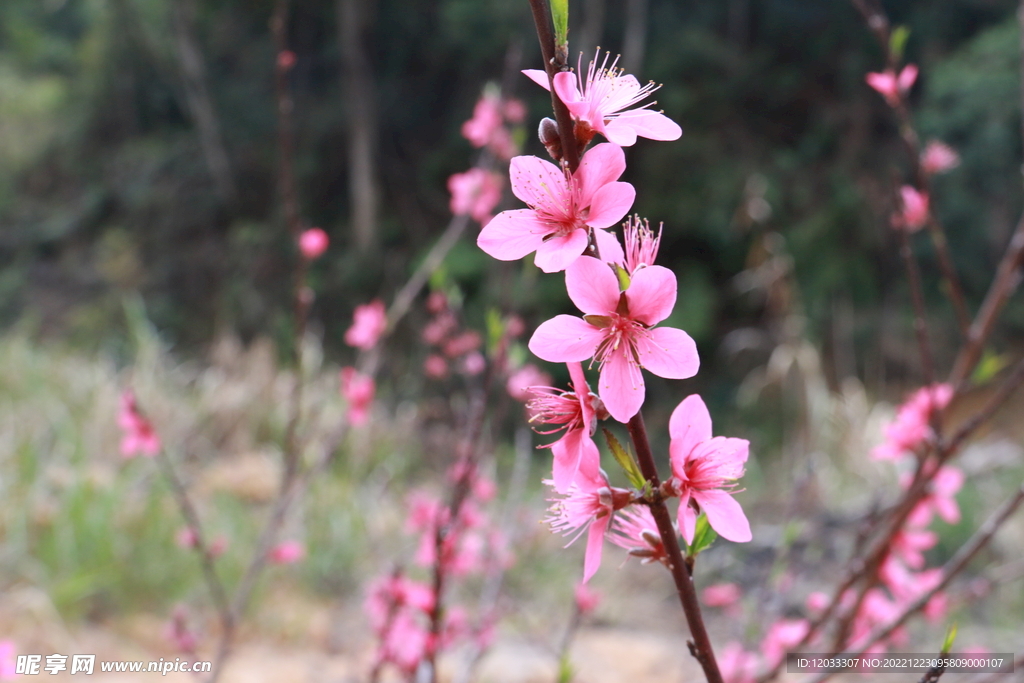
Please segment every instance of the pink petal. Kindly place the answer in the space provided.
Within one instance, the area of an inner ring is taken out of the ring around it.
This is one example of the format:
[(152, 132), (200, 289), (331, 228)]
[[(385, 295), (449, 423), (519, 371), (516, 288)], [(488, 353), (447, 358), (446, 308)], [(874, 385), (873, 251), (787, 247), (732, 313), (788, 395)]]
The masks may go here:
[(586, 314), (606, 315), (616, 310), (620, 296), (618, 279), (607, 264), (600, 260), (589, 256), (581, 256), (566, 269), (566, 286), (569, 297), (576, 306)]
[(510, 161), (510, 177), (513, 194), (519, 199), (534, 208), (544, 208), (565, 205), (569, 196), (569, 188), (563, 172), (555, 165), (534, 156), (517, 156)]
[(637, 132), (634, 128), (626, 123), (621, 123), (616, 119), (613, 120), (602, 126), (603, 130), (599, 131), (613, 144), (625, 147), (634, 145), (638, 137)]
[(918, 67), (913, 64), (908, 64), (900, 73), (897, 80), (899, 89), (905, 92), (910, 90), (918, 75)]
[(553, 79), (555, 91), (561, 101), (567, 105), (579, 103), (580, 99), (580, 94), (577, 85), (577, 75), (571, 72), (560, 72), (555, 74)]
[(960, 521), (961, 515), (958, 505), (955, 499), (947, 498), (936, 498), (934, 501), (935, 510), (942, 519), (949, 524), (956, 524)]
[(601, 259), (607, 263), (617, 263), (621, 264), (625, 261), (625, 257), (623, 249), (617, 237), (612, 233), (607, 232), (602, 229), (595, 229), (594, 234)]
[(678, 525), (682, 535), (688, 544), (692, 544), (695, 533), (695, 528), (697, 517), (697, 512), (690, 504), (690, 491), (687, 489), (682, 495), (679, 505), (678, 514)]
[(706, 490), (704, 491), (694, 491), (692, 495), (706, 514), (710, 525), (722, 537), (734, 542), (748, 542), (753, 538), (748, 521), (739, 503), (729, 494), (720, 490)]
[(543, 242), (538, 247), (534, 262), (545, 273), (561, 272), (578, 260), (587, 247), (588, 241), (587, 231), (583, 229), (577, 229), (564, 236), (554, 237)]
[(676, 302), (677, 292), (677, 283), (675, 274), (670, 270), (661, 266), (648, 266), (636, 271), (632, 276), (630, 286), (626, 293), (631, 318), (650, 326), (657, 324), (670, 315)]
[(573, 389), (576, 394), (581, 400), (581, 409), (584, 428), (587, 435), (591, 434), (591, 427), (594, 417), (594, 409), (591, 402), (588, 398), (590, 394), (583, 369), (581, 363), (577, 362), (571, 362), (567, 364)]
[(691, 453), (690, 459), (713, 463), (714, 471), (716, 475), (728, 480), (736, 480), (744, 475), (744, 464), (749, 456), (749, 441), (737, 438), (718, 436), (697, 445)]
[(541, 324), (533, 334), (528, 344), (530, 351), (539, 358), (552, 362), (579, 362), (591, 358), (603, 336), (603, 332), (579, 318), (567, 315), (559, 315)]
[(566, 433), (564, 437), (552, 445), (551, 449), (553, 457), (553, 479), (556, 491), (563, 494), (567, 492), (578, 472), (583, 469), (587, 479), (592, 479), (598, 472), (599, 451), (590, 436), (581, 429), (575, 429)]
[(544, 243), (543, 238), (550, 228), (537, 219), (536, 212), (529, 209), (508, 210), (497, 215), (483, 228), (478, 237), (477, 244), (486, 253), (496, 259), (508, 261), (517, 260), (536, 250)]
[(712, 438), (712, 421), (708, 410), (702, 398), (696, 393), (685, 398), (674, 410), (669, 420), (670, 448), (670, 457), (674, 469), (680, 469), (696, 446)]
[(547, 74), (544, 70), (530, 69), (526, 69), (521, 72), (534, 82), (550, 92), (550, 82)]
[(620, 422), (626, 423), (638, 412), (644, 401), (645, 395), (645, 387), (641, 369), (626, 357), (624, 348), (620, 347), (618, 351), (611, 354), (604, 362), (601, 369), (599, 381), (599, 393), (611, 416)]
[(660, 327), (648, 330), (648, 336), (638, 338), (637, 343), (640, 363), (642, 367), (654, 374), (667, 379), (686, 379), (694, 376), (699, 368), (699, 358), (695, 343), (688, 334), (675, 328)]
[(613, 182), (603, 186), (594, 193), (586, 220), (586, 224), (596, 228), (608, 228), (620, 222), (633, 205), (636, 193), (634, 188), (631, 184), (623, 182)]
[(606, 515), (593, 521), (588, 530), (588, 538), (585, 558), (583, 583), (585, 583), (595, 574), (599, 567), (601, 562), (604, 535), (606, 531), (612, 515)]
[(578, 168), (573, 177), (577, 184), (579, 192), (579, 202), (582, 207), (589, 206), (594, 195), (599, 189), (608, 184), (617, 181), (625, 170), (626, 166), (624, 153), (620, 147), (606, 142), (595, 146), (583, 155)]
[(635, 135), (649, 139), (663, 141), (669, 141), (679, 139), (683, 133), (680, 126), (663, 114), (649, 109), (640, 109), (622, 113), (611, 123), (607, 127), (608, 131), (623, 125), (627, 126), (634, 131)]

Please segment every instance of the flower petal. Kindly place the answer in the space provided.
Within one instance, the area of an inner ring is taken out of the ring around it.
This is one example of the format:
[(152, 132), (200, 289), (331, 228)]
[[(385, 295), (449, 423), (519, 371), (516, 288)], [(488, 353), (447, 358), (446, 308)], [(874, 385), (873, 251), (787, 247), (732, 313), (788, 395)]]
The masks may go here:
[(695, 528), (697, 517), (697, 512), (690, 504), (690, 490), (685, 490), (682, 495), (679, 505), (677, 520), (679, 529), (683, 537), (687, 544), (692, 544), (695, 533)]
[(729, 494), (720, 490), (693, 491), (693, 497), (700, 505), (702, 510), (706, 513), (709, 524), (722, 537), (734, 542), (747, 542), (753, 539), (749, 523), (739, 503)]
[(551, 445), (551, 450), (553, 457), (553, 481), (556, 491), (561, 494), (567, 493), (580, 466), (580, 460), (581, 438), (583, 433), (582, 429), (574, 429), (569, 431), (560, 439)]
[(646, 336), (639, 336), (636, 341), (640, 364), (645, 369), (654, 374), (667, 379), (686, 379), (694, 376), (699, 368), (699, 358), (695, 343), (689, 335), (683, 331), (675, 328), (661, 327), (649, 330)]
[(550, 91), (550, 84), (548, 76), (544, 70), (530, 69), (526, 69), (521, 72), (531, 80), (545, 89)]
[(669, 420), (670, 448), (670, 458), (673, 470), (679, 477), (689, 456), (698, 445), (712, 438), (712, 423), (710, 415), (704, 402), (699, 395), (694, 394), (685, 398), (674, 410)]
[(585, 207), (590, 205), (595, 192), (605, 186), (618, 180), (626, 169), (625, 155), (621, 147), (608, 143), (601, 143), (588, 150), (583, 156), (573, 178), (577, 184), (579, 195), (579, 206)]
[(648, 109), (639, 109), (631, 111), (624, 112), (616, 117), (614, 121), (608, 125), (608, 129), (625, 125), (632, 129), (635, 135), (649, 139), (663, 141), (669, 141), (679, 139), (683, 133), (680, 126), (662, 113)]
[(539, 358), (552, 362), (578, 362), (591, 358), (604, 335), (601, 330), (590, 325), (580, 318), (567, 315), (560, 315), (543, 323), (536, 329), (528, 344), (530, 351)]
[(739, 479), (744, 473), (744, 464), (749, 456), (749, 440), (737, 438), (718, 436), (697, 445), (691, 452), (690, 458), (710, 463), (713, 467), (714, 476), (730, 481)]
[(580, 400), (582, 417), (584, 430), (587, 435), (591, 435), (591, 427), (595, 413), (592, 402), (590, 398), (590, 392), (581, 363), (577, 362), (570, 362), (567, 365), (573, 390)]
[(641, 370), (636, 364), (626, 357), (626, 349), (620, 346), (618, 350), (613, 352), (605, 359), (601, 368), (599, 383), (599, 393), (611, 416), (620, 422), (626, 423), (638, 412), (644, 401), (645, 395), (645, 386)]
[(677, 282), (675, 274), (670, 270), (661, 266), (647, 266), (633, 273), (630, 286), (626, 293), (631, 317), (649, 326), (659, 323), (671, 314), (677, 299)]
[(610, 522), (611, 514), (593, 520), (588, 530), (588, 538), (585, 558), (583, 583), (586, 583), (596, 572), (600, 566), (603, 546), (604, 536)]
[(630, 184), (625, 182), (612, 182), (601, 187), (594, 194), (589, 204), (589, 212), (585, 220), (586, 224), (596, 228), (607, 228), (619, 223), (633, 205), (636, 194), (634, 187)]
[(607, 263), (624, 263), (625, 259), (624, 251), (617, 237), (613, 234), (601, 229), (595, 229), (594, 232), (595, 241), (599, 250), (601, 260)]
[(510, 177), (513, 195), (533, 208), (538, 208), (548, 213), (554, 211), (566, 213), (565, 207), (571, 204), (571, 195), (564, 173), (556, 166), (535, 156), (516, 156), (510, 162)]
[(623, 123), (619, 123), (617, 119), (614, 119), (602, 126), (601, 133), (613, 144), (625, 147), (634, 145), (637, 139), (637, 133), (630, 125)]
[(506, 261), (517, 260), (536, 250), (544, 243), (543, 238), (550, 228), (537, 219), (536, 212), (529, 209), (508, 210), (497, 215), (483, 228), (478, 237), (477, 244), (487, 254), (497, 259)]
[(606, 315), (616, 310), (620, 296), (618, 279), (607, 264), (600, 260), (589, 256), (580, 256), (566, 270), (566, 287), (571, 300), (584, 314)]
[(559, 272), (564, 270), (578, 259), (586, 249), (588, 242), (587, 230), (577, 229), (564, 236), (553, 237), (539, 245), (534, 263), (545, 273)]
[(577, 83), (578, 83), (576, 74), (572, 72), (564, 71), (555, 74), (553, 79), (555, 91), (561, 101), (567, 105), (580, 101), (580, 95)]

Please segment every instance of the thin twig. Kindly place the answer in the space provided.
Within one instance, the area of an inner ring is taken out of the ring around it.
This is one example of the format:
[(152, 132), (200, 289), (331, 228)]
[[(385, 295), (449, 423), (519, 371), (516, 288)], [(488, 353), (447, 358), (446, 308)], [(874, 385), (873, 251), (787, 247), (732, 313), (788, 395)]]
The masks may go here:
[(543, 58), (545, 70), (548, 76), (553, 109), (558, 126), (564, 163), (570, 172), (575, 172), (580, 162), (580, 156), (571, 115), (565, 104), (559, 98), (554, 87), (554, 76), (559, 72), (568, 70), (569, 66), (556, 56), (555, 39), (552, 28), (549, 5), (547, 0), (528, 0), (530, 4)]

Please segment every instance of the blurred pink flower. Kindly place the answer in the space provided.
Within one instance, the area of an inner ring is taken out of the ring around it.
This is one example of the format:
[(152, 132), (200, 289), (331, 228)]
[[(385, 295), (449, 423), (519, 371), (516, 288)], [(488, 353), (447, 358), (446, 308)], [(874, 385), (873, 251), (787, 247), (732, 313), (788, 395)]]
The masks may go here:
[(921, 166), (925, 173), (930, 174), (938, 174), (952, 169), (958, 166), (960, 162), (960, 157), (954, 149), (942, 142), (937, 140), (932, 140), (927, 145), (921, 156)]
[(706, 513), (708, 522), (719, 535), (734, 542), (748, 542), (752, 537), (749, 523), (741, 507), (730, 494), (737, 481), (744, 473), (744, 464), (748, 458), (749, 442), (743, 439), (712, 436), (712, 422), (705, 404), (699, 395), (694, 394), (683, 400), (672, 413), (669, 424), (670, 441), (670, 460), (673, 474), (672, 485), (681, 498), (678, 511), (680, 531), (689, 544), (693, 541), (698, 510)]
[(867, 84), (880, 93), (891, 107), (899, 106), (903, 96), (908, 92), (916, 80), (918, 73), (918, 67), (913, 64), (908, 64), (902, 70), (898, 76), (890, 69), (880, 73), (868, 73), (865, 78)]
[(909, 232), (915, 232), (925, 225), (929, 216), (929, 199), (928, 195), (909, 185), (905, 185), (900, 188), (901, 202), (901, 208), (891, 216), (891, 226), (896, 229), (903, 229)]
[(785, 656), (786, 652), (798, 644), (806, 635), (811, 624), (804, 619), (777, 620), (770, 626), (766, 635), (761, 644), (761, 651), (769, 668), (776, 666)]
[(831, 602), (829, 597), (826, 593), (819, 591), (815, 591), (808, 595), (805, 603), (809, 611), (816, 613), (823, 612)]
[(432, 589), (427, 585), (407, 578), (401, 575), (387, 575), (376, 579), (370, 584), (364, 604), (364, 608), (373, 629), (379, 633), (386, 627), (389, 613), (396, 609), (407, 607), (425, 613), (433, 609), (435, 601)]
[(194, 548), (197, 544), (198, 539), (195, 531), (192, 527), (187, 526), (180, 528), (176, 535), (176, 544), (182, 548)]
[(345, 333), (344, 340), (348, 345), (365, 350), (373, 348), (387, 327), (386, 311), (384, 303), (378, 299), (366, 304), (357, 306), (354, 313), (352, 326)]
[(496, 97), (486, 93), (476, 103), (472, 118), (464, 123), (461, 129), (462, 135), (475, 147), (483, 147), (489, 144), (497, 131), (502, 127), (501, 101)]
[(936, 410), (942, 410), (947, 406), (953, 395), (952, 385), (947, 384), (937, 384), (930, 387), (922, 387), (898, 408), (895, 420), (885, 427), (885, 441), (871, 451), (871, 458), (878, 460), (895, 460), (908, 453), (914, 453), (932, 434), (930, 423), (932, 412)]
[(588, 614), (594, 611), (601, 601), (601, 595), (596, 591), (590, 588), (583, 582), (576, 584), (574, 595), (576, 606), (580, 614)]
[(10, 640), (0, 640), (0, 681), (16, 680), (16, 645), (14, 641)]
[[(170, 619), (164, 630), (165, 637), (176, 650), (185, 654), (194, 654), (198, 645), (198, 638), (188, 625), (188, 611), (183, 605), (176, 605), (172, 611)], [(1, 675), (0, 680), (4, 680)]]
[(505, 119), (511, 123), (521, 123), (525, 120), (527, 113), (526, 107), (521, 100), (514, 98), (510, 98), (504, 101), (503, 112)]
[(340, 387), (341, 393), (348, 403), (348, 420), (352, 426), (362, 426), (367, 422), (370, 414), (370, 408), (375, 395), (375, 384), (372, 377), (362, 374), (352, 367), (343, 367), (340, 372)]
[(299, 241), (300, 251), (306, 259), (311, 261), (319, 257), (325, 252), (329, 245), (329, 239), (325, 231), (317, 227), (305, 230), (301, 235)]
[(287, 540), (280, 543), (270, 550), (268, 557), (269, 562), (276, 564), (293, 564), (298, 562), (305, 558), (306, 552), (304, 544), (296, 540)]
[(548, 431), (536, 430), (542, 434), (550, 434), (565, 430), (564, 435), (556, 441), (543, 447), (551, 448), (553, 456), (553, 484), (558, 493), (567, 493), (579, 470), (585, 470), (586, 480), (592, 480), (599, 475), (600, 463), (600, 453), (592, 438), (596, 428), (595, 396), (591, 392), (587, 383), (580, 363), (569, 363), (568, 367), (572, 381), (572, 391), (564, 392), (552, 387), (533, 387), (533, 397), (526, 406), (531, 415), (530, 422), (556, 426)]
[(510, 374), (506, 386), (509, 395), (516, 400), (526, 404), (534, 394), (531, 390), (534, 387), (548, 387), (553, 382), (550, 376), (533, 364), (527, 364)]
[(134, 393), (131, 389), (127, 389), (121, 394), (118, 424), (124, 432), (119, 450), (124, 458), (131, 458), (140, 454), (151, 457), (156, 455), (161, 449), (161, 442), (150, 422), (142, 415), (138, 409)]
[(725, 583), (723, 584), (715, 584), (707, 587), (702, 591), (701, 598), (704, 604), (710, 607), (728, 607), (737, 603), (741, 596), (741, 592), (739, 586), (733, 583)]
[(450, 358), (454, 358), (471, 352), (480, 348), (482, 344), (482, 339), (480, 334), (474, 330), (468, 330), (449, 340), (443, 346), (443, 352)]
[(277, 56), (277, 65), (280, 70), (287, 71), (294, 67), (296, 60), (296, 54), (290, 50), (281, 50)]
[(501, 175), (479, 168), (473, 168), (465, 172), (453, 174), (448, 180), (447, 186), (451, 194), (450, 211), (456, 215), (468, 215), (483, 226), (493, 218), (491, 212), (501, 200)]
[[(599, 67), (600, 51), (589, 64), (585, 81), (581, 81), (582, 67), (578, 63), (577, 74), (569, 71), (556, 74), (553, 81), (555, 91), (577, 121), (577, 136), (589, 140), (589, 136), (580, 136), (580, 126), (601, 134), (610, 142), (620, 146), (632, 146), (638, 136), (656, 140), (677, 140), (682, 134), (682, 129), (664, 114), (649, 108), (657, 102), (651, 102), (640, 107), (630, 109), (660, 87), (651, 82), (643, 87), (633, 75), (624, 75), (624, 70), (617, 67), (617, 58), (608, 66), (608, 52)], [(547, 74), (539, 70), (524, 70), (524, 74), (539, 85), (550, 90)]]
[(635, 190), (631, 184), (617, 181), (625, 169), (625, 155), (620, 147), (607, 143), (597, 145), (585, 153), (575, 174), (569, 174), (553, 164), (533, 156), (519, 156), (511, 159), (510, 174), (513, 194), (531, 208), (502, 211), (485, 226), (478, 237), (477, 244), (486, 253), (499, 260), (511, 261), (520, 259), (535, 251), (535, 264), (547, 273), (562, 271), (580, 256), (588, 246), (589, 228), (595, 228), (594, 235), (603, 257), (613, 261), (612, 254), (621, 254), (621, 247), (613, 235), (604, 231), (618, 223), (631, 207), (635, 198)]
[(467, 375), (472, 376), (480, 375), (486, 368), (486, 360), (481, 353), (475, 351), (466, 355), (462, 361), (462, 372)]
[[(938, 471), (930, 483), (928, 493), (923, 497), (907, 519), (907, 525), (913, 527), (924, 527), (931, 523), (933, 514), (937, 514), (941, 519), (950, 524), (957, 524), (961, 519), (960, 510), (955, 497), (963, 485), (965, 478), (962, 471), (952, 466), (945, 466)], [(905, 488), (909, 486), (912, 478), (909, 473), (901, 478), (901, 485)]]
[(442, 379), (448, 375), (448, 363), (443, 357), (437, 354), (431, 354), (424, 360), (424, 372), (426, 376), (432, 379)]
[(757, 669), (757, 655), (745, 651), (739, 642), (731, 642), (722, 648), (717, 657), (719, 667), (724, 683), (754, 683)]
[(618, 421), (626, 423), (638, 412), (645, 398), (645, 385), (641, 368), (668, 379), (685, 379), (693, 376), (700, 365), (695, 342), (682, 330), (666, 327), (653, 327), (670, 315), (676, 301), (676, 278), (673, 272), (661, 266), (650, 266), (637, 270), (625, 292), (620, 291), (619, 279), (608, 264), (589, 256), (580, 256), (566, 270), (566, 285), (570, 299), (584, 314), (582, 318), (561, 314), (539, 326), (527, 345), (537, 357), (550, 362), (580, 362), (591, 358), (600, 365), (599, 394), (609, 413)]

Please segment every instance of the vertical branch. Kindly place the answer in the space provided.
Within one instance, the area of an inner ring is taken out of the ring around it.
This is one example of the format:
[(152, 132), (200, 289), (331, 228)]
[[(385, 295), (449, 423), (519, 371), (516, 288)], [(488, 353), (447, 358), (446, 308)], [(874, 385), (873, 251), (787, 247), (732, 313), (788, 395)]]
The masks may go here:
[(628, 429), (636, 451), (638, 463), (643, 475), (650, 484), (654, 494), (649, 506), (658, 527), (658, 531), (669, 559), (669, 568), (693, 638), (688, 644), (691, 653), (702, 666), (708, 683), (724, 683), (705, 627), (690, 570), (682, 556), (677, 534), (668, 510), (660, 493), (661, 483), (649, 442), (642, 414), (638, 412), (628, 423)]
[(558, 126), (564, 163), (572, 173), (576, 171), (580, 160), (579, 148), (576, 140), (574, 124), (570, 113), (564, 103), (560, 100), (555, 91), (553, 79), (556, 74), (570, 69), (561, 56), (556, 58), (556, 49), (549, 8), (547, 0), (529, 0), (537, 32), (545, 68), (548, 77), (553, 109)]
[(911, 248), (910, 240), (906, 230), (897, 229), (900, 242), (900, 254), (906, 270), (911, 291), (911, 295), (914, 314), (914, 327), (922, 362), (922, 368), (926, 385), (931, 386), (935, 380), (935, 374), (934, 363), (930, 345), (919, 269)]
[(195, 0), (176, 0), (172, 4), (173, 28), (177, 55), (188, 108), (198, 132), (204, 158), (221, 201), (229, 208), (237, 202), (237, 191), (217, 116), (207, 84), (205, 64), (194, 32)]
[(375, 158), (377, 138), (377, 119), (371, 63), (364, 45), (364, 35), (368, 28), (370, 15), (374, 8), (373, 0), (337, 0), (337, 14), (348, 110), (349, 144), (348, 168), (351, 209), (351, 225), (354, 243), (360, 251), (367, 251), (375, 243), (379, 196)]

